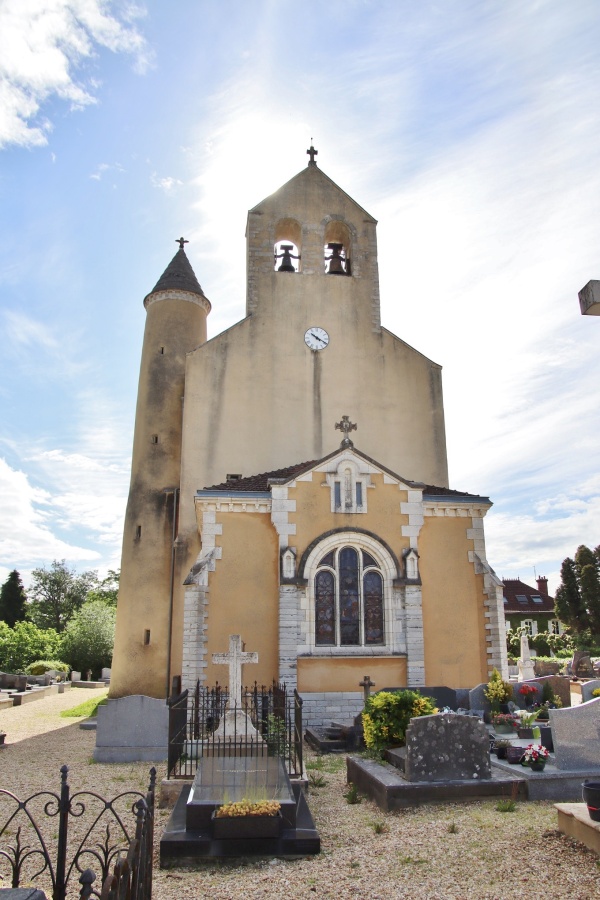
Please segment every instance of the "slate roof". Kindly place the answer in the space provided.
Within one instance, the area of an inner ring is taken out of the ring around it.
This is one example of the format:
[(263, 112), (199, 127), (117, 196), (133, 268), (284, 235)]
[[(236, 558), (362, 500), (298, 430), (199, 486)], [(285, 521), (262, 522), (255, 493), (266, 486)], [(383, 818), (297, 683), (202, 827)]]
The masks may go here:
[[(238, 479), (229, 479), (222, 483), (204, 488), (204, 490), (229, 492), (268, 492), (270, 487), (269, 482), (275, 480), (284, 482), (301, 473), (309, 470), (324, 461), (320, 459), (303, 462), (288, 467)], [(472, 498), (476, 500), (488, 500), (477, 495), (438, 486), (425, 485), (423, 493), (428, 496), (440, 496)], [(418, 484), (413, 482), (407, 482), (411, 484)], [(419, 487), (423, 486), (419, 482)], [(335, 455), (336, 451), (331, 455)]]
[[(554, 614), (554, 599), (545, 592), (524, 583), (519, 579), (503, 579), (505, 601), (504, 606), (504, 611), (506, 615), (510, 613), (529, 614)], [(540, 598), (534, 601), (533, 597)]]
[(150, 293), (151, 294), (156, 292), (175, 289), (205, 296), (188, 259), (183, 248), (180, 248), (175, 255)]

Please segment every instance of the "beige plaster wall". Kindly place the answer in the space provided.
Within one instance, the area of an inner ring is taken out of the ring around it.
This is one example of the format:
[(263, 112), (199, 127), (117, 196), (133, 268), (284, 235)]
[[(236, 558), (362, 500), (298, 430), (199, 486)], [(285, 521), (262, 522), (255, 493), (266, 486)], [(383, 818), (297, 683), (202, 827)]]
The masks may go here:
[[(118, 697), (137, 693), (157, 697), (165, 697), (170, 676), (181, 671), (181, 663), (169, 673), (169, 652), (171, 564), (175, 491), (179, 486), (181, 451), (182, 406), (186, 353), (206, 338), (207, 301), (183, 298), (181, 293), (164, 292), (156, 302), (150, 302), (147, 309), (136, 413), (130, 491), (125, 518), (115, 644), (111, 674), (110, 697)], [(146, 630), (150, 632), (150, 643), (144, 644)], [(152, 435), (157, 435), (158, 443), (152, 443)]]
[(222, 524), (222, 535), (217, 538), (217, 546), (222, 547), (222, 559), (217, 561), (215, 571), (210, 573), (206, 684), (214, 684), (217, 680), (222, 686), (228, 683), (228, 668), (214, 665), (212, 661), (212, 652), (227, 652), (229, 643), (229, 634), (240, 633), (247, 651), (258, 651), (259, 664), (246, 665), (243, 670), (243, 679), (246, 684), (255, 683), (270, 685), (273, 679), (278, 677), (278, 541), (268, 515), (245, 513), (217, 513), (217, 522)]
[(399, 687), (406, 686), (406, 659), (402, 657), (388, 657), (354, 658), (348, 657), (320, 658), (298, 658), (298, 692), (355, 691), (360, 690), (359, 684), (367, 673), (378, 689), (385, 687)]
[(466, 530), (472, 527), (472, 519), (468, 517), (426, 517), (419, 539), (420, 571), (422, 582), (422, 594), (426, 684), (452, 687), (473, 686), (488, 679), (486, 653), (483, 583), (483, 576), (475, 575), (473, 564), (469, 562), (468, 554), (474, 543), (467, 538)]

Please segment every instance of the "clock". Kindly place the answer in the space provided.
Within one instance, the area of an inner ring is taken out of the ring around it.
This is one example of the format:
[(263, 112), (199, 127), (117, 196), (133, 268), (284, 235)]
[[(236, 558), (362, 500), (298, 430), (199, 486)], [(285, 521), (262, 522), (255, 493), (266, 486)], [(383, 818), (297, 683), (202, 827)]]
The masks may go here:
[(317, 351), (327, 348), (329, 341), (329, 335), (323, 328), (316, 326), (309, 328), (305, 333), (304, 338), (306, 345), (312, 350)]

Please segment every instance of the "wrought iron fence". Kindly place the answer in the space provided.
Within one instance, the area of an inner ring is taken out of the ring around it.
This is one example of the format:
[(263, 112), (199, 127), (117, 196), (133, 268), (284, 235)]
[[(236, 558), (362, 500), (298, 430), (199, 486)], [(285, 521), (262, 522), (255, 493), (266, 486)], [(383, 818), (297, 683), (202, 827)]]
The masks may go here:
[[(9, 878), (13, 889), (34, 882), (44, 888), (50, 884), (52, 900), (65, 900), (69, 897), (77, 897), (81, 900), (122, 900), (152, 900), (152, 864), (156, 770), (152, 768), (147, 792), (127, 791), (108, 801), (92, 791), (71, 792), (67, 779), (68, 767), (64, 765), (60, 768), (61, 780), (60, 792), (40, 791), (22, 801), (8, 790), (0, 789), (0, 870), (5, 885)], [(53, 819), (57, 819), (57, 828), (43, 827)], [(74, 853), (67, 849), (70, 844), (75, 844)], [(74, 839), (72, 832), (76, 826), (78, 831)]]
[(168, 769), (170, 778), (190, 778), (194, 776), (200, 759), (209, 756), (277, 756), (284, 758), (289, 775), (302, 775), (302, 700), (296, 690), (291, 697), (284, 686), (275, 683), (269, 688), (255, 685), (243, 689), (238, 703), (232, 703), (227, 689), (219, 686), (208, 688), (197, 682), (194, 692), (185, 691), (169, 699), (169, 734)]

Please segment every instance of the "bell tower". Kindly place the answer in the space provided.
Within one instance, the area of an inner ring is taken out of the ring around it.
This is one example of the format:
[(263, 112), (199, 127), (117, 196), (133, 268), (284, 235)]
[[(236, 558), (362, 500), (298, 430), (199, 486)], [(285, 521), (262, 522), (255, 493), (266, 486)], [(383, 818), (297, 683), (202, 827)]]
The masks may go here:
[(212, 306), (200, 286), (184, 250), (185, 239), (179, 238), (179, 249), (152, 291), (144, 299), (146, 318), (139, 381), (134, 435), (130, 489), (125, 519), (115, 647), (110, 692), (111, 698), (139, 693), (162, 698), (167, 695), (170, 681), (175, 551), (179, 502), (182, 432), (186, 355), (206, 342), (206, 320)]

